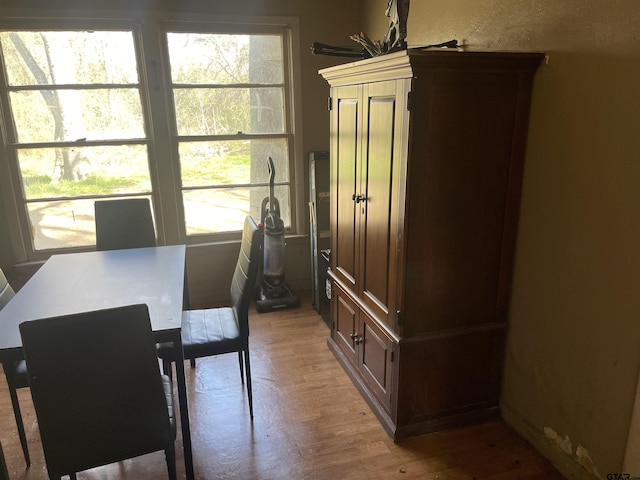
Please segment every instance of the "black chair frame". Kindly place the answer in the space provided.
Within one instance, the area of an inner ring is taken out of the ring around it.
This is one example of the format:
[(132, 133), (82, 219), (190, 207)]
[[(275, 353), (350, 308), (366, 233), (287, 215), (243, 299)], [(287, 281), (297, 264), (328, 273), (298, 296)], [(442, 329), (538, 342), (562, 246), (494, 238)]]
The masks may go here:
[[(261, 259), (262, 233), (251, 216), (246, 216), (244, 224), (240, 251), (233, 276), (230, 291), (232, 306), (226, 307), (184, 311), (182, 318), (182, 339), (184, 359), (189, 359), (191, 366), (195, 368), (195, 360), (198, 358), (237, 352), (238, 356), (242, 383), (246, 383), (250, 415), (253, 420), (253, 403), (249, 346), (249, 310)], [(173, 348), (166, 344), (159, 344), (158, 355), (162, 360), (164, 373), (171, 375), (172, 363), (176, 361)]]

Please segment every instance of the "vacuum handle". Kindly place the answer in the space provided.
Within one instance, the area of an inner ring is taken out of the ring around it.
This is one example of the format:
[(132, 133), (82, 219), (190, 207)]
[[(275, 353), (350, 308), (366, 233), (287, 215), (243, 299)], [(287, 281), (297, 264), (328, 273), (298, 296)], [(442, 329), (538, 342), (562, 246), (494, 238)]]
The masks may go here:
[(267, 160), (268, 173), (269, 177), (269, 206), (270, 210), (274, 210), (275, 198), (274, 191), (275, 169), (274, 163), (270, 155)]
[(273, 184), (275, 176), (275, 168), (274, 163), (272, 159), (273, 158), (269, 156), (267, 159), (267, 163), (269, 180), (270, 184)]

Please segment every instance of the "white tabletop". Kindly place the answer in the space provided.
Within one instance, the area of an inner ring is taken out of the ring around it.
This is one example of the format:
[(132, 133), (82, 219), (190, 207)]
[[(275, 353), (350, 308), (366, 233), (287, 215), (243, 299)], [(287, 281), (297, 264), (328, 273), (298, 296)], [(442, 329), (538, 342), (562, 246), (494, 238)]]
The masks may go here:
[(183, 304), (185, 261), (185, 245), (53, 255), (0, 312), (0, 356), (21, 350), (21, 342), (18, 325), (23, 321), (140, 303), (148, 304), (153, 331), (158, 332), (180, 329)]

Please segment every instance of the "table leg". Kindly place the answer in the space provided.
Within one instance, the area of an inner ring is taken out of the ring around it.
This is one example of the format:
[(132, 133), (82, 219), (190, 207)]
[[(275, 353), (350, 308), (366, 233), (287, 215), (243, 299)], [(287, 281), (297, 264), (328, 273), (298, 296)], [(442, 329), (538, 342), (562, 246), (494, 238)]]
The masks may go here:
[(173, 344), (181, 347), (177, 356), (179, 360), (175, 362), (176, 368), (176, 378), (178, 390), (179, 404), (183, 443), (186, 480), (195, 480), (192, 455), (192, 449), (190, 433), (190, 427), (188, 411), (187, 395), (184, 362), (182, 355), (181, 344), (181, 337)]

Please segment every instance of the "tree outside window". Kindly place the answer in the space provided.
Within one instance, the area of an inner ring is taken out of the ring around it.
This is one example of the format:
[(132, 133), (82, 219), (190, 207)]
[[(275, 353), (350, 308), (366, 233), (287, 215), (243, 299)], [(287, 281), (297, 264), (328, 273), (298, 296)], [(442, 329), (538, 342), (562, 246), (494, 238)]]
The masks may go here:
[[(170, 155), (180, 174), (171, 179), (180, 195), (178, 201), (184, 224), (176, 227), (188, 238), (215, 238), (216, 234), (240, 231), (245, 214), (260, 218), (261, 199), (268, 195), (267, 156), (276, 162), (276, 190), (285, 224), (291, 225), (291, 154), (293, 142), (290, 114), (290, 96), (286, 28), (254, 33), (244, 25), (240, 33), (213, 33), (200, 27), (197, 32), (163, 26), (163, 35), (165, 58), (157, 64), (165, 65), (165, 70), (152, 73), (166, 77), (163, 108), (150, 108), (146, 91), (155, 86), (157, 78), (146, 78), (139, 62), (147, 48), (135, 28), (58, 30), (0, 29), (2, 67), (6, 84), (1, 99), (5, 108), (6, 153), (15, 173), (12, 178), (22, 221), (33, 251), (92, 246), (95, 242), (93, 203), (96, 199), (123, 197), (149, 197), (156, 207), (167, 179), (154, 180), (159, 155)], [(156, 151), (153, 128), (158, 121), (150, 112), (167, 112), (173, 131), (171, 152)]]

